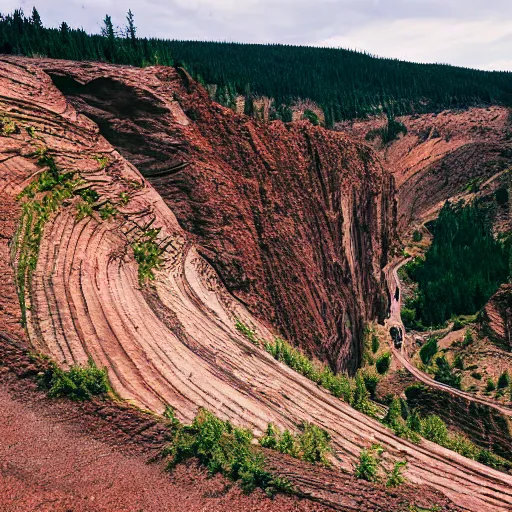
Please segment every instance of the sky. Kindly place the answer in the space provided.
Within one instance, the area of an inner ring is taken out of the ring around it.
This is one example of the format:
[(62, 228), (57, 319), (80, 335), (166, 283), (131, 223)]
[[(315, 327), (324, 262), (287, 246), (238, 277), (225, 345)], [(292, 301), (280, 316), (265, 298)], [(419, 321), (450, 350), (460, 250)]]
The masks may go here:
[[(438, 62), (489, 70), (512, 70), (512, 0), (136, 0), (40, 0), (35, 4), (45, 26), (57, 26), (64, 20), (74, 27), (81, 27), (90, 32), (99, 32), (105, 14), (110, 14), (115, 25), (124, 26), (126, 11), (130, 8), (134, 14), (139, 36), (181, 39), (293, 44), (336, 47), (362, 50), (375, 55), (419, 62)], [(0, 12), (6, 14), (21, 6), (27, 15), (31, 12), (35, 0), (0, 0)]]

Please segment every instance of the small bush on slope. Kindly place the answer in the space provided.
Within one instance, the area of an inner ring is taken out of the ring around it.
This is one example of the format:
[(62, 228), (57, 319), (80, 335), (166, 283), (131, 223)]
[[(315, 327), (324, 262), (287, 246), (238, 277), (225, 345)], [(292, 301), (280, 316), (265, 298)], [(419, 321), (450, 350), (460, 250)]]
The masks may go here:
[(252, 432), (246, 429), (234, 427), (227, 421), (223, 421), (204, 409), (200, 409), (191, 425), (185, 426), (174, 422), (175, 431), (173, 442), (164, 450), (163, 455), (171, 457), (168, 467), (172, 469), (180, 462), (194, 457), (207, 467), (211, 474), (221, 473), (235, 480), (240, 480), (243, 489), (248, 492), (257, 487), (264, 489), (269, 495), (278, 492), (288, 492), (292, 490), (290, 483), (284, 479), (275, 477), (265, 469), (265, 456), (252, 445), (253, 436)]
[(377, 359), (376, 364), (376, 368), (378, 373), (382, 375), (386, 373), (389, 370), (391, 362), (391, 354), (390, 352), (386, 352), (383, 354)]
[(271, 448), (299, 459), (315, 464), (315, 463), (328, 464), (327, 454), (331, 451), (330, 444), (330, 437), (328, 433), (322, 429), (308, 422), (304, 422), (300, 427), (301, 433), (295, 436), (287, 430), (281, 433), (278, 428), (271, 424), (268, 425), (266, 433), (264, 437), (260, 439), (260, 444), (264, 447)]
[(107, 394), (110, 389), (108, 378), (107, 370), (98, 368), (91, 359), (86, 366), (74, 365), (67, 371), (60, 368), (52, 361), (40, 379), (40, 385), (48, 390), (48, 395), (52, 397), (68, 397), (73, 400), (79, 401), (91, 399), (94, 396), (102, 396)]

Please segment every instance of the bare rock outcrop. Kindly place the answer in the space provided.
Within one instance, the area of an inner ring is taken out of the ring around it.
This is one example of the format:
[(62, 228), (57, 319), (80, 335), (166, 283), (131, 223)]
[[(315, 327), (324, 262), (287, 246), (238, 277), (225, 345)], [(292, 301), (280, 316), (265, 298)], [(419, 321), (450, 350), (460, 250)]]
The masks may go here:
[(382, 271), (394, 233), (396, 217), (393, 180), (370, 149), (349, 136), (315, 127), (306, 121), (286, 125), (281, 122), (260, 123), (212, 102), (203, 88), (191, 81), (184, 71), (178, 72), (170, 68), (148, 68), (141, 70), (83, 63), (41, 61), (36, 64), (51, 75), (55, 83), (77, 109), (97, 123), (103, 136), (149, 180), (175, 214), (180, 224), (195, 240), (200, 254), (212, 264), (231, 293), (255, 315), (277, 327), (285, 337), (326, 361), (336, 370), (354, 371), (360, 363), (364, 323), (385, 315), (387, 301)]
[[(512, 166), (512, 116), (509, 110), (503, 107), (494, 106), (485, 108), (474, 108), (411, 116), (404, 116), (397, 119), (406, 126), (407, 133), (399, 135), (393, 142), (383, 145), (379, 136), (375, 136), (370, 143), (382, 158), (385, 165), (395, 177), (398, 190), (399, 232), (407, 231), (412, 221), (423, 219), (436, 212), (446, 200), (455, 198), (486, 187), (492, 192), (499, 186), (507, 186), (504, 172)], [(385, 117), (368, 120), (342, 123), (338, 127), (363, 139), (373, 130), (383, 128), (386, 123)]]
[(485, 306), (481, 315), (480, 324), (482, 332), (498, 343), (504, 346), (510, 351), (512, 351), (512, 284), (503, 284), (491, 298)]

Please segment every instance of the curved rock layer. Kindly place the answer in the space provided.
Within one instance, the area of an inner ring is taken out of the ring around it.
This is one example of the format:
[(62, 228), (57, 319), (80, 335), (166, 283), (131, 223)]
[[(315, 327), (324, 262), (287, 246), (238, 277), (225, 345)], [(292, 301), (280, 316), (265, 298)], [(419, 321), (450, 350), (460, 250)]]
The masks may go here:
[(231, 293), (247, 306), (253, 314), (278, 326), (285, 337), (330, 363), (333, 369), (354, 371), (360, 363), (364, 323), (384, 314), (386, 307), (385, 284), (381, 270), (386, 261), (390, 240), (394, 238), (394, 187), (392, 179), (368, 148), (345, 135), (325, 130), (305, 122), (286, 125), (280, 122), (260, 123), (211, 102), (205, 90), (190, 80), (184, 71), (160, 68), (135, 69), (50, 61), (43, 61), (38, 64), (52, 76), (55, 83), (78, 110), (95, 121), (103, 134), (125, 158), (135, 165), (160, 194), (188, 233), (193, 235), (199, 252), (212, 264)]
[[(399, 120), (407, 127), (407, 135), (401, 135), (392, 143), (382, 146), (379, 137), (375, 138), (373, 145), (395, 178), (398, 190), (399, 232), (407, 231), (412, 221), (424, 218), (437, 211), (445, 201), (466, 193), (472, 183), (474, 189), (483, 188), (486, 184), (490, 192), (499, 186), (507, 186), (507, 182), (502, 182), (503, 172), (512, 166), (512, 115), (508, 109), (501, 107), (473, 108), (463, 111), (444, 111), (440, 113), (400, 117)], [(339, 127), (363, 139), (370, 130), (381, 128), (387, 123), (383, 118), (367, 121), (344, 123)]]
[[(229, 294), (209, 264), (201, 256), (166, 204), (141, 175), (106, 142), (93, 122), (76, 113), (43, 72), (28, 59), (0, 59), (0, 108), (24, 129), (1, 138), (0, 175), (2, 194), (13, 198), (42, 170), (34, 164), (34, 149), (44, 144), (62, 171), (73, 171), (100, 195), (100, 201), (108, 200), (120, 210), (115, 217), (103, 221), (96, 213), (77, 222), (74, 200), (69, 200), (47, 221), (27, 304), (28, 329), (33, 346), (65, 364), (84, 363), (88, 357), (107, 367), (114, 389), (123, 397), (141, 406), (161, 413), (166, 402), (178, 409), (180, 419), (190, 422), (200, 405), (220, 416), (261, 433), (269, 421), (293, 429), (304, 419), (325, 428), (332, 437), (334, 465), (350, 471), (362, 448), (380, 442), (385, 448), (386, 465), (397, 459), (407, 459), (407, 476), (413, 483), (428, 483), (460, 505), (473, 511), (504, 511), (512, 508), (512, 478), (426, 441), (417, 446), (399, 438), (377, 421), (361, 414), (277, 361), (238, 333), (234, 327), (235, 317), (253, 325), (263, 339), (272, 334)], [(131, 245), (142, 236), (149, 226), (161, 229), (156, 240), (165, 250), (165, 263), (151, 286), (140, 286)], [(125, 206), (118, 200), (124, 192), (131, 198)]]

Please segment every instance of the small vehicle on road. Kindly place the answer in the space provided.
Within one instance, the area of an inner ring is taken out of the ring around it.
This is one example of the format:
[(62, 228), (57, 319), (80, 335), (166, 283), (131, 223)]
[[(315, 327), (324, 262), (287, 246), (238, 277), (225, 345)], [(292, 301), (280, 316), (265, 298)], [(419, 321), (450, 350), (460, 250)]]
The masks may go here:
[(403, 339), (403, 335), (401, 327), (397, 326), (392, 326), (390, 330), (390, 334), (394, 344), (395, 348), (399, 349), (402, 345)]

